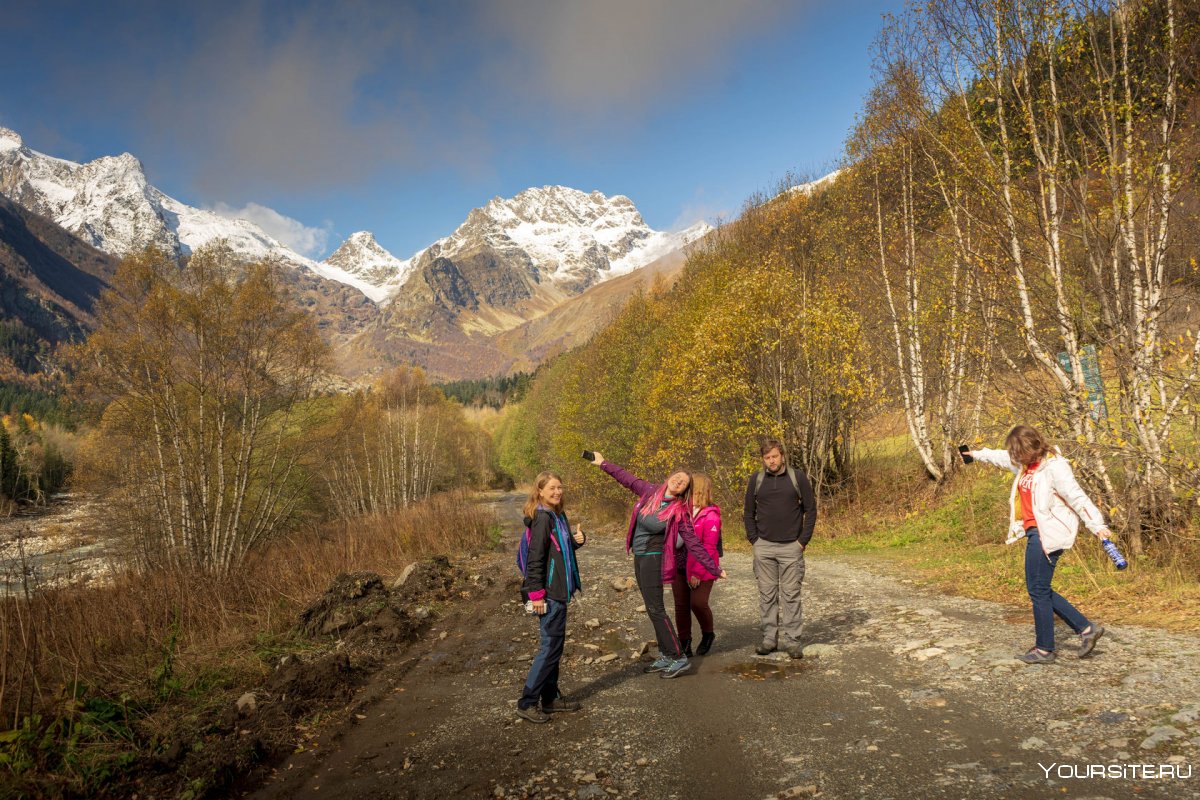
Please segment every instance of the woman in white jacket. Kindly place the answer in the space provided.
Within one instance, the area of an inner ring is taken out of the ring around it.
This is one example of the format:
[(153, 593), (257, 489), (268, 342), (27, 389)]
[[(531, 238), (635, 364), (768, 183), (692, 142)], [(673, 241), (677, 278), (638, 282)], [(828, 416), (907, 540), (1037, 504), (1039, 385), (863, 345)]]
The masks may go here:
[(1077, 483), (1069, 463), (1033, 427), (1018, 425), (1007, 435), (1004, 450), (982, 449), (965, 453), (975, 460), (1012, 471), (1015, 475), (1010, 500), (1011, 514), (1009, 542), (1026, 537), (1025, 570), (1027, 589), (1032, 602), (1036, 641), (1035, 646), (1016, 658), (1029, 663), (1049, 663), (1055, 661), (1054, 620), (1055, 614), (1081, 636), (1080, 657), (1089, 655), (1104, 632), (1103, 626), (1092, 623), (1070, 603), (1050, 587), (1058, 557), (1073, 545), (1081, 518), (1092, 533), (1102, 539), (1112, 537), (1099, 510)]

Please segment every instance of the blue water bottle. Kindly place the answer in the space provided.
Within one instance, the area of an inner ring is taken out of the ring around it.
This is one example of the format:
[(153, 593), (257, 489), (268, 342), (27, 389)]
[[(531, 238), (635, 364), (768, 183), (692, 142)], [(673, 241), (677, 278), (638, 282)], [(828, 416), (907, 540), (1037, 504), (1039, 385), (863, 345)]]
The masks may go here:
[(1102, 539), (1102, 546), (1108, 556), (1114, 564), (1117, 570), (1124, 570), (1129, 564), (1119, 551), (1114, 543), (1109, 539)]

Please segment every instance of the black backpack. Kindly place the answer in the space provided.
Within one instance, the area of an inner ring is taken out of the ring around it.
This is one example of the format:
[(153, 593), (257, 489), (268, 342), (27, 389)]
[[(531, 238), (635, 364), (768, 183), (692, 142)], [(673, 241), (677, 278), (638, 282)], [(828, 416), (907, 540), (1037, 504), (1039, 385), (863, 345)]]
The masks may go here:
[[(799, 488), (798, 481), (794, 468), (789, 465), (786, 468), (786, 472), (791, 483), (796, 492), (799, 504), (803, 502), (803, 494)], [(766, 470), (762, 469), (756, 475), (754, 492), (756, 499), (765, 478)]]

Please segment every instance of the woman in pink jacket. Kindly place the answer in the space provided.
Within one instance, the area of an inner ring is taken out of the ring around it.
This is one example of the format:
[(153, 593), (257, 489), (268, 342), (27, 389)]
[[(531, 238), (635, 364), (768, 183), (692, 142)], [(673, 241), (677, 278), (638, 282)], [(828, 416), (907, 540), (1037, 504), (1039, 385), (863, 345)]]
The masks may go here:
[[(692, 554), (688, 552), (687, 559), (677, 558), (675, 573), (672, 580), (676, 625), (686, 657), (692, 657), (692, 614), (697, 618), (702, 636), (696, 651), (696, 655), (707, 655), (715, 639), (714, 621), (709, 602), (713, 586), (718, 577), (703, 566)], [(692, 475), (692, 490), (691, 501), (695, 534), (719, 571), (721, 528), (720, 508), (713, 503), (711, 480), (701, 472)], [(681, 540), (676, 546), (682, 546)]]

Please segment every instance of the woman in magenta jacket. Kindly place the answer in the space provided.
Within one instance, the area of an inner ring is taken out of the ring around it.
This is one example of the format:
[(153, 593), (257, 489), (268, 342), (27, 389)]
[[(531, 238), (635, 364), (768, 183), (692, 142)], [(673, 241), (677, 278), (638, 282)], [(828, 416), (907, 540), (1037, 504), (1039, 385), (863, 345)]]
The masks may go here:
[[(700, 642), (695, 651), (697, 655), (707, 655), (715, 639), (714, 620), (709, 601), (713, 586), (719, 575), (710, 571), (689, 552), (686, 559), (676, 559), (677, 566), (672, 581), (676, 623), (685, 655), (691, 657), (692, 627), (692, 615), (696, 617), (702, 634)], [(691, 501), (695, 534), (714, 564), (720, 569), (721, 515), (719, 506), (713, 503), (711, 481), (706, 474), (696, 473), (692, 477), (692, 492)]]

